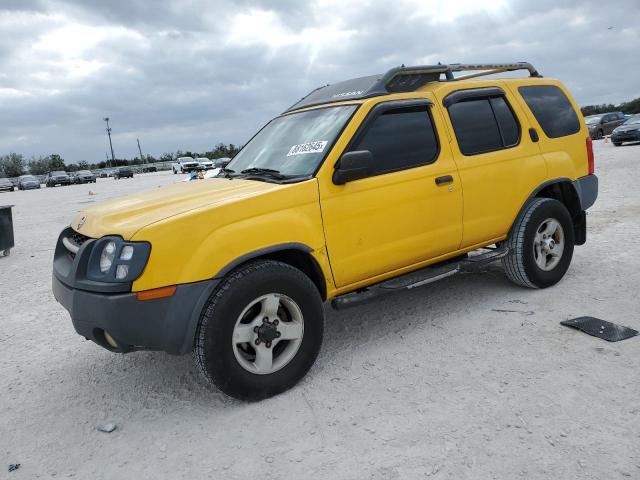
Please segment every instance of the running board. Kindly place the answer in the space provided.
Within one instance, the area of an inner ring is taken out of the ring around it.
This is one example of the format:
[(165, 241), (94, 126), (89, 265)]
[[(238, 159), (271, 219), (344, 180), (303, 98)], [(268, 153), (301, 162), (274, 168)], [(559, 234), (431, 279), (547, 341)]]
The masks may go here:
[(427, 267), (375, 284), (364, 289), (339, 296), (332, 299), (331, 304), (334, 309), (342, 309), (350, 307), (387, 293), (404, 290), (408, 290), (438, 281), (461, 272), (473, 272), (495, 261), (504, 257), (508, 254), (508, 248), (504, 246), (499, 248), (491, 249), (487, 252), (465, 257), (458, 260), (447, 261), (443, 263)]

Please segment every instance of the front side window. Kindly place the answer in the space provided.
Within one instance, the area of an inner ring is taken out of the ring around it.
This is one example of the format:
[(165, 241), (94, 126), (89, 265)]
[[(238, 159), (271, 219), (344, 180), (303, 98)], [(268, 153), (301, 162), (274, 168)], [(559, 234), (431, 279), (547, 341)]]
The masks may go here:
[(580, 123), (577, 115), (568, 99), (561, 89), (553, 85), (540, 85), (536, 86), (521, 86), (518, 90), (548, 138), (556, 138), (571, 135), (580, 131)]
[(293, 177), (313, 175), (357, 107), (357, 105), (344, 105), (289, 114), (275, 118), (248, 142), (226, 167), (237, 174), (253, 169), (265, 169), (276, 171), (280, 174)]
[(502, 96), (497, 97), (471, 98), (453, 104), (448, 107), (449, 115), (453, 126), (460, 150), (465, 155), (473, 155), (508, 148), (516, 145), (520, 138), (520, 127), (512, 111)]
[(372, 153), (374, 164), (374, 174), (380, 174), (409, 168), (434, 162), (437, 157), (439, 148), (434, 127), (426, 104), (417, 106), (394, 108), (384, 111), (367, 124), (364, 133), (359, 136), (351, 147), (350, 151), (367, 150)]

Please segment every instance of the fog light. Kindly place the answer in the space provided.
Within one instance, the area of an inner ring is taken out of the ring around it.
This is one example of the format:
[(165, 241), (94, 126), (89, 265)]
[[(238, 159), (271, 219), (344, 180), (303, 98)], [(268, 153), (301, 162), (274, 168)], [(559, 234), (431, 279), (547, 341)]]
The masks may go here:
[(112, 347), (118, 350), (119, 346), (115, 340), (108, 332), (104, 331), (104, 337), (107, 343)]
[(127, 277), (128, 273), (129, 267), (128, 265), (118, 265), (116, 271), (116, 276), (115, 274), (116, 279), (121, 280)]

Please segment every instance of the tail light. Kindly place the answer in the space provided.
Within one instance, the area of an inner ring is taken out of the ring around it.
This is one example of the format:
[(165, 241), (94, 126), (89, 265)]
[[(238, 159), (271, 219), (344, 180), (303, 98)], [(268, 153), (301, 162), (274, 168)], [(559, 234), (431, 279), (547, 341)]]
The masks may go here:
[(594, 157), (592, 141), (591, 137), (587, 137), (586, 140), (586, 145), (588, 161), (588, 173), (590, 174), (594, 174), (595, 165), (594, 162)]

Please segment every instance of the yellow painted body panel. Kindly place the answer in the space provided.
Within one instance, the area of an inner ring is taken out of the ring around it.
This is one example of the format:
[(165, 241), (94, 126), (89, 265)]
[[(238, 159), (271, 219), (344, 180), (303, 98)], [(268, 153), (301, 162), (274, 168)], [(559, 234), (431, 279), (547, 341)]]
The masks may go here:
[[(279, 184), (250, 180), (211, 179), (168, 186), (114, 200), (94, 206), (79, 214), (70, 225), (75, 229), (84, 217), (84, 224), (79, 231), (88, 236), (120, 235), (127, 240), (151, 242), (152, 248), (149, 261), (142, 275), (133, 285), (134, 291), (211, 279), (231, 263), (249, 253), (279, 244), (296, 243), (307, 245), (324, 273), (329, 298), (420, 268), (505, 239), (512, 224), (527, 198), (543, 182), (556, 178), (574, 179), (587, 174), (585, 140), (588, 135), (584, 124), (578, 134), (558, 139), (547, 138), (517, 91), (518, 86), (538, 84), (557, 85), (565, 92), (578, 113), (576, 103), (557, 80), (527, 78), (502, 80), (472, 80), (430, 83), (417, 92), (395, 94), (347, 103), (361, 105), (330, 150), (315, 178), (295, 184)], [(332, 183), (334, 166), (372, 107), (381, 102), (424, 97), (433, 101), (431, 112), (440, 145), (440, 154), (434, 163), (339, 185)], [(467, 157), (461, 153), (442, 98), (452, 91), (486, 86), (501, 86), (521, 126), (520, 143), (513, 148)], [(449, 174), (455, 179), (451, 185), (436, 186), (434, 178)], [(540, 142), (532, 142), (527, 131), (531, 126), (538, 131)]]

